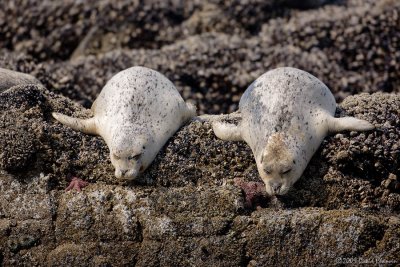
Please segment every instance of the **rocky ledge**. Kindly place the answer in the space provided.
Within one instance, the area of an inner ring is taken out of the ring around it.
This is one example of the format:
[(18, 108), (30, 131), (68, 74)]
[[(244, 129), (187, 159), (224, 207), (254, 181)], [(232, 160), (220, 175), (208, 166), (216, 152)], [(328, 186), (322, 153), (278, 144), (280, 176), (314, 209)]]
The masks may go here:
[[(81, 117), (90, 116), (90, 112), (74, 102), (39, 86), (28, 85), (13, 87), (0, 93), (0, 265), (60, 265), (111, 266), (125, 265), (150, 266), (267, 266), (354, 264), (365, 263), (392, 266), (400, 264), (400, 163), (400, 95), (383, 93), (361, 94), (345, 98), (337, 111), (337, 116), (351, 115), (371, 121), (378, 128), (366, 133), (346, 132), (327, 137), (302, 176), (287, 196), (273, 199), (261, 195), (253, 207), (246, 206), (244, 192), (233, 183), (235, 178), (251, 181), (260, 181), (251, 151), (244, 142), (226, 142), (216, 139), (206, 118), (196, 118), (186, 124), (166, 144), (150, 168), (137, 180), (131, 183), (123, 183), (114, 178), (107, 147), (101, 138), (76, 132), (56, 122), (51, 116), (51, 111), (59, 111)], [(72, 174), (91, 182), (82, 192), (64, 190)]]

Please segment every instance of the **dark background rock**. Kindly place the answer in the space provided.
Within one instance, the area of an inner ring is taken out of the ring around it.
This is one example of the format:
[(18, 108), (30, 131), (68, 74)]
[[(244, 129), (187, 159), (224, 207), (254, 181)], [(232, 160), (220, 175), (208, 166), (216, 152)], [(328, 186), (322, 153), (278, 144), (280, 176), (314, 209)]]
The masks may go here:
[[(304, 1), (308, 6), (292, 6), (299, 1), (280, 0), (136, 1), (33, 1), (22, 0), (0, 2), (0, 67), (31, 74), (41, 81), (45, 87), (34, 85), (16, 86), (0, 94), (0, 266), (44, 265), (117, 266), (262, 266), (376, 264), (395, 266), (400, 264), (400, 165), (400, 108), (399, 85), (400, 37), (399, 2), (391, 0)], [(89, 108), (105, 83), (117, 72), (134, 65), (143, 65), (160, 71), (175, 83), (182, 96), (197, 105), (199, 115), (235, 112), (241, 95), (250, 83), (267, 70), (281, 66), (293, 66), (309, 71), (328, 85), (340, 103), (336, 116), (355, 116), (372, 122), (377, 128), (366, 133), (344, 132), (326, 138), (300, 179), (286, 196), (275, 199), (261, 198), (258, 208), (246, 208), (244, 191), (234, 185), (234, 177), (249, 181), (260, 181), (251, 150), (244, 142), (225, 142), (216, 138), (207, 119), (195, 119), (187, 123), (170, 139), (144, 174), (129, 184), (115, 179), (107, 147), (101, 138), (76, 132), (56, 122), (50, 115), (54, 111), (83, 118), (91, 116)], [(63, 191), (73, 175), (91, 182), (81, 193)]]
[[(339, 102), (351, 94), (363, 92), (399, 92), (400, 69), (396, 63), (400, 61), (399, 43), (400, 37), (400, 3), (392, 0), (366, 1), (326, 1), (327, 5), (314, 9), (300, 10), (287, 8), (286, 1), (273, 0), (267, 1), (254, 0), (250, 1), (146, 1), (140, 4), (132, 1), (103, 2), (84, 5), (76, 0), (49, 4), (45, 1), (35, 7), (42, 12), (33, 12), (32, 8), (24, 8), (30, 1), (21, 1), (20, 5), (7, 4), (3, 12), (5, 26), (0, 28), (6, 38), (0, 38), (0, 47), (4, 48), (0, 55), (0, 63), (6, 67), (33, 74), (51, 90), (69, 97), (88, 108), (108, 79), (117, 72), (134, 65), (144, 65), (158, 70), (172, 80), (185, 98), (194, 102), (200, 113), (227, 113), (236, 110), (241, 95), (250, 83), (266, 70), (281, 66), (291, 66), (303, 69), (315, 75), (328, 85)], [(62, 12), (58, 10), (67, 10), (76, 16), (50, 16), (45, 14)], [(127, 44), (105, 44), (101, 47), (101, 42), (122, 42), (126, 39)], [(25, 19), (12, 20), (16, 13)], [(53, 42), (62, 42), (55, 49)], [(70, 30), (66, 31), (60, 30), (67, 25)], [(142, 31), (138, 36), (131, 31)], [(28, 30), (39, 34), (24, 33)], [(26, 41), (31, 44), (24, 49)], [(67, 61), (73, 55), (73, 61)]]

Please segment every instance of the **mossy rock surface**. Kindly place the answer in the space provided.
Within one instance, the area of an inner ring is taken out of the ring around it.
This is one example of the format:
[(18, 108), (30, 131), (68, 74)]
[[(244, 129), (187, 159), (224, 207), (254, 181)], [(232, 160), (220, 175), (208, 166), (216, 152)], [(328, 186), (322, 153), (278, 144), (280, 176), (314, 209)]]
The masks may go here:
[[(0, 185), (0, 227), (1, 252), (4, 263), (19, 262), (56, 265), (80, 263), (84, 265), (98, 264), (115, 264), (115, 258), (124, 255), (120, 264), (155, 265), (201, 265), (207, 262), (216, 265), (244, 265), (261, 266), (282, 263), (282, 257), (289, 266), (298, 262), (308, 265), (337, 263), (354, 260), (396, 262), (399, 251), (400, 222), (398, 218), (400, 209), (398, 146), (400, 131), (398, 112), (400, 108), (400, 96), (392, 94), (361, 94), (346, 98), (338, 109), (337, 116), (351, 115), (371, 121), (378, 128), (366, 133), (346, 132), (327, 137), (294, 188), (285, 196), (273, 201), (266, 197), (261, 204), (264, 208), (250, 209), (245, 207), (243, 191), (234, 185), (233, 179), (238, 177), (250, 181), (260, 181), (251, 151), (244, 142), (225, 142), (215, 138), (208, 120), (194, 119), (182, 127), (162, 149), (149, 169), (135, 181), (129, 184), (120, 182), (113, 174), (113, 168), (108, 157), (108, 148), (101, 138), (76, 132), (60, 124), (50, 116), (52, 111), (62, 111), (75, 116), (86, 117), (92, 115), (82, 107), (39, 86), (29, 85), (14, 87), (2, 93), (0, 102), (1, 120), (0, 134), (2, 142)], [(91, 182), (82, 192), (64, 191), (71, 173)]]
[[(400, 3), (395, 0), (285, 0), (103, 1), (48, 1), (0, 1), (0, 67), (27, 73), (37, 78), (44, 85), (18, 85), (0, 93), (0, 266), (293, 266), (316, 266), (358, 264), (396, 266), (400, 264), (400, 140), (400, 53)], [(208, 121), (196, 119), (187, 123), (168, 141), (146, 172), (133, 183), (124, 183), (115, 178), (107, 147), (101, 138), (76, 132), (55, 121), (50, 114), (54, 111), (82, 118), (93, 116), (88, 109), (106, 83), (115, 73), (135, 65), (146, 66), (161, 72), (174, 83), (184, 99), (195, 104), (200, 115), (236, 112), (242, 92), (260, 75), (273, 68), (287, 66), (300, 68), (316, 76), (328, 86), (339, 103), (336, 116), (350, 115), (373, 122), (377, 129), (367, 132), (345, 132), (326, 137), (301, 178), (287, 195), (278, 199), (260, 198), (258, 208), (246, 208), (244, 192), (235, 185), (234, 179), (260, 182), (251, 150), (244, 142), (224, 142), (215, 137)], [(81, 192), (64, 191), (72, 176), (83, 178), (91, 184)]]

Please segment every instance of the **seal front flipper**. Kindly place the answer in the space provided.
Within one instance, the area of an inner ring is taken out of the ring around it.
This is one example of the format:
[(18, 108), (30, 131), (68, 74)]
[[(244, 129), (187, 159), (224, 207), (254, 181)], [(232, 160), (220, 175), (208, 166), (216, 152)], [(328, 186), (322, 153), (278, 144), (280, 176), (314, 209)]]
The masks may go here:
[(243, 139), (241, 135), (241, 131), (239, 126), (234, 124), (229, 123), (225, 123), (218, 121), (216, 121), (212, 123), (212, 127), (214, 132), (217, 137), (223, 140), (230, 141), (242, 141)]
[(335, 133), (346, 130), (353, 131), (366, 131), (371, 130), (375, 128), (371, 123), (365, 120), (354, 118), (356, 117), (349, 117), (335, 118), (331, 117), (328, 121), (328, 129), (329, 133)]
[(187, 120), (192, 118), (196, 116), (196, 107), (192, 104), (188, 102), (186, 102), (187, 111), (184, 117), (185, 117), (184, 121), (188, 121)]
[(96, 135), (98, 134), (96, 125), (94, 117), (93, 118), (85, 119), (74, 118), (60, 113), (57, 113), (53, 112), (52, 115), (56, 120), (65, 125), (77, 131), (80, 131), (84, 133)]

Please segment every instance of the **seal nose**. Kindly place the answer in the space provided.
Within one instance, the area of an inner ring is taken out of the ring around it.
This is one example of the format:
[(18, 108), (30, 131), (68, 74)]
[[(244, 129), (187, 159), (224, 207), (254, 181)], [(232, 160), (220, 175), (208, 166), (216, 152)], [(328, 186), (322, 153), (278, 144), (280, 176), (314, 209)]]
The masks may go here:
[(273, 193), (275, 194), (279, 194), (280, 190), (281, 190), (282, 184), (281, 182), (269, 182), (269, 184)]

